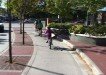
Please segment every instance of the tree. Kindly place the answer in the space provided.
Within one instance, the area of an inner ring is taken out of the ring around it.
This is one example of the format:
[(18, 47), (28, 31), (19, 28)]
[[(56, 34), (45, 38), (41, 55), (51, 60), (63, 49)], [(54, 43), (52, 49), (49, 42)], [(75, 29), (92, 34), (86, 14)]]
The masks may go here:
[(26, 16), (27, 15), (28, 15), (33, 12), (36, 11), (36, 7), (38, 2), (38, 0), (13, 0), (8, 4), (7, 4), (10, 9), (11, 7), (12, 14), (13, 14), (19, 18), (21, 22), (20, 23), (20, 33), (22, 33), (22, 23), (23, 25), (23, 45), (24, 43), (24, 20)]
[(12, 14), (16, 16), (20, 19), (21, 23), (20, 21), (20, 33), (22, 33), (22, 22), (24, 22), (24, 19), (23, 19), (25, 15), (27, 15), (31, 13), (35, 12), (36, 8), (36, 7), (38, 0), (12, 0), (10, 4), (9, 3), (10, 8), (11, 6)]
[(105, 6), (106, 4), (106, 0), (73, 0), (73, 6), (75, 9), (79, 9), (84, 10), (87, 12), (87, 19), (86, 17), (88, 23), (88, 15), (91, 14), (95, 17), (94, 18), (93, 22), (95, 25), (96, 21), (96, 16), (97, 10)]
[(2, 0), (0, 0), (0, 5), (1, 7)]
[(60, 15), (61, 18), (71, 18), (72, 17), (71, 12), (71, 1), (69, 0), (46, 0), (47, 5), (45, 6), (47, 7), (46, 10), (51, 13), (55, 14)]

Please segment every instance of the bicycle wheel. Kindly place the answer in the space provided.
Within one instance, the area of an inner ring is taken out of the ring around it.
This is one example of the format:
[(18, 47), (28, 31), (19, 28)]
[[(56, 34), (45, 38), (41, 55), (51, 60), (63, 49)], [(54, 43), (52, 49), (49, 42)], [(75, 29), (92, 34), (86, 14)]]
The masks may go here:
[(52, 41), (50, 38), (49, 43), (49, 49), (51, 49)]
[(51, 50), (51, 45), (49, 47)]

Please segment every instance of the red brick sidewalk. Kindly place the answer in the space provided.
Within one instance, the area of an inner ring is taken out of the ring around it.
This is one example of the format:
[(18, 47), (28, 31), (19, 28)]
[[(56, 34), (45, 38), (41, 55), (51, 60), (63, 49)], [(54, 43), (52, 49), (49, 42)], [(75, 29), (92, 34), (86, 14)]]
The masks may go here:
[(106, 45), (105, 47), (101, 46), (97, 46), (84, 43), (79, 41), (69, 40), (67, 40), (78, 48), (82, 50), (95, 64), (99, 67), (104, 74), (105, 75), (106, 75)]
[[(9, 64), (8, 62), (5, 62), (9, 60), (9, 55), (7, 54), (9, 54), (7, 50), (1, 57), (0, 55), (0, 75), (21, 75), (22, 70), (26, 67), (24, 66), (23, 65), (26, 65), (30, 59), (34, 49), (32, 40), (31, 39), (28, 35), (28, 34), (25, 33), (25, 43), (23, 46), (22, 41), (22, 34), (18, 33), (20, 32), (19, 29), (20, 28), (13, 28), (13, 29), (15, 33), (15, 41), (12, 47), (13, 60), (13, 64)], [(24, 64), (22, 65), (18, 65), (20, 64)], [(18, 63), (19, 63), (19, 64), (15, 64)]]

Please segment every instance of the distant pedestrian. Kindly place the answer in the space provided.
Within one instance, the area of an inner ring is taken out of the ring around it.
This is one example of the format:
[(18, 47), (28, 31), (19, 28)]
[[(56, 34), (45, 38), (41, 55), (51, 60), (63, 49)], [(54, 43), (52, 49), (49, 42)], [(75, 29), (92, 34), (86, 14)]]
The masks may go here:
[(39, 36), (42, 36), (42, 31), (43, 25), (40, 19), (37, 24), (37, 27), (39, 31)]
[(38, 24), (39, 20), (37, 20), (34, 22), (35, 28), (35, 30), (38, 31)]

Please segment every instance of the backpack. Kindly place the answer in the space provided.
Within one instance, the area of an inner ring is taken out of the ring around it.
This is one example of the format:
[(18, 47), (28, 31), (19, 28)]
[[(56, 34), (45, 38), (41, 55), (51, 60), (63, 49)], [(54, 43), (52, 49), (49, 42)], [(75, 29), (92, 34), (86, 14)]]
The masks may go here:
[(38, 24), (38, 28), (43, 28), (43, 24), (41, 22), (39, 23)]

